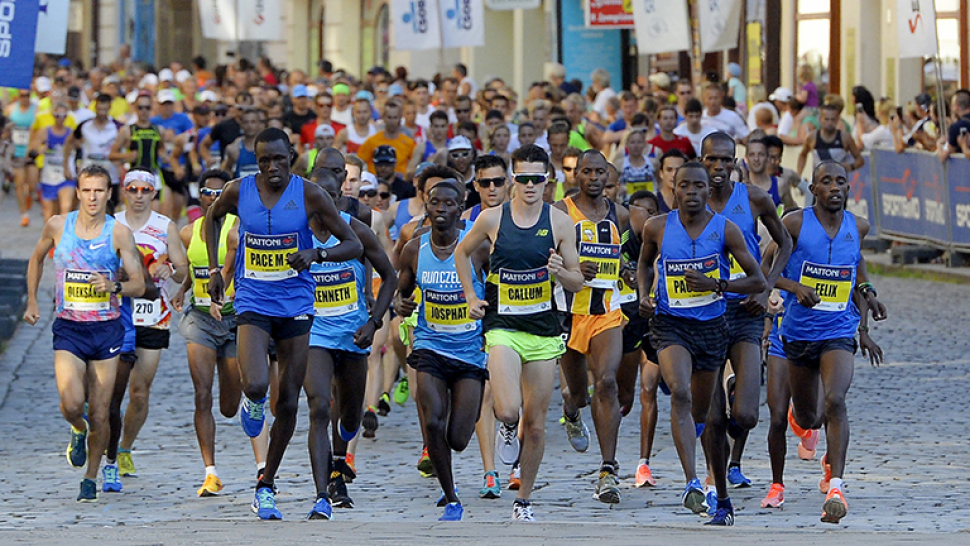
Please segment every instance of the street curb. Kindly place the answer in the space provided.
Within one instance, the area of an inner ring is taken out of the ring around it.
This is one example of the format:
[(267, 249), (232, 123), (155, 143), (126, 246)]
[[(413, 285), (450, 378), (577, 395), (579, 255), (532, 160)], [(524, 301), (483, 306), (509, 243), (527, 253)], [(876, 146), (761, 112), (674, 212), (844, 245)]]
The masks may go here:
[(44, 294), (43, 302), (40, 306), (40, 315), (47, 319), (32, 326), (21, 320), (16, 329), (14, 336), (8, 341), (0, 354), (0, 376), (9, 379), (0, 383), (0, 409), (5, 405), (11, 387), (17, 379), (17, 373), (25, 361), (27, 354), (31, 351), (35, 344), (51, 326), (55, 316), (53, 309), (53, 293)]
[(944, 271), (946, 270), (926, 269), (910, 265), (883, 263), (868, 260), (866, 262), (869, 273), (877, 275), (916, 279), (921, 280), (967, 285), (970, 284), (970, 277), (967, 273)]

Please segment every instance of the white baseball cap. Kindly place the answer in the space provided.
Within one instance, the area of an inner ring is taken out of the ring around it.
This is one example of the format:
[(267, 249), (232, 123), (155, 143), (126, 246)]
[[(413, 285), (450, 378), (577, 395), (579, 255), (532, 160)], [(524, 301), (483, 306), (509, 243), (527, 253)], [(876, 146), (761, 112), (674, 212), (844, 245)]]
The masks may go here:
[(35, 81), (35, 88), (38, 93), (45, 93), (51, 91), (52, 86), (50, 78), (44, 76), (40, 76)]
[(167, 81), (171, 82), (174, 81), (174, 72), (170, 69), (166, 68), (159, 71), (158, 76), (158, 81)]
[(174, 93), (175, 92), (169, 89), (163, 89), (158, 91), (157, 95), (157, 99), (160, 104), (168, 102), (175, 102), (176, 98)]
[(201, 92), (198, 99), (202, 102), (218, 102), (218, 98), (217, 94), (213, 91), (208, 89)]
[(768, 97), (770, 101), (774, 101), (789, 102), (793, 98), (793, 94), (791, 90), (786, 87), (779, 87)]
[(175, 80), (180, 84), (189, 79), (191, 79), (192, 75), (189, 71), (183, 69), (179, 71), (179, 72), (175, 74)]
[(335, 132), (332, 126), (328, 124), (318, 124), (314, 132), (314, 138), (326, 136), (333, 137), (335, 136)]
[(157, 86), (159, 82), (159, 78), (154, 74), (149, 73), (144, 75), (140, 82), (140, 87), (152, 87)]

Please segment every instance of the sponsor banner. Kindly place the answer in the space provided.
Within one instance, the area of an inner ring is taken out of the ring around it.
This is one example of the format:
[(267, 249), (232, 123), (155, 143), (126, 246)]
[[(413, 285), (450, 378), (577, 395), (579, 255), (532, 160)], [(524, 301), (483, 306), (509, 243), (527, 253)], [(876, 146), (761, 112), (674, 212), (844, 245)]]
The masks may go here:
[(654, 54), (691, 50), (691, 40), (687, 4), (685, 0), (632, 0), (633, 13), (635, 25), (638, 54)]
[(855, 216), (868, 219), (870, 228), (867, 238), (872, 239), (876, 238), (878, 234), (872, 178), (872, 165), (869, 157), (866, 153), (864, 157), (865, 161), (864, 166), (848, 174), (850, 186), (846, 209), (852, 212)]
[(393, 47), (399, 50), (411, 50), (434, 49), (442, 47), (438, 5), (437, 0), (393, 0), (391, 4), (392, 29)]
[(66, 52), (66, 41), (71, 0), (40, 0), (37, 28), (43, 29), (43, 32), (37, 32), (35, 42), (35, 52), (62, 55)]
[(701, 52), (706, 53), (727, 50), (737, 47), (738, 43), (741, 14), (742, 0), (698, 0), (697, 5), (699, 19), (700, 41)]
[(896, 15), (899, 45), (899, 57), (904, 58), (933, 56), (937, 54), (937, 30), (934, 0), (897, 0), (897, 10)]
[(40, 7), (39, 0), (0, 0), (0, 87), (7, 87), (26, 89), (30, 87), (33, 75), (35, 42)]
[(949, 238), (949, 212), (946, 202), (948, 196), (945, 185), (947, 181), (943, 166), (935, 154), (909, 152), (900, 154), (890, 150), (873, 150), (874, 171), (877, 187), (879, 219), (881, 232), (891, 235), (920, 239), (937, 243), (946, 243)]
[(503, 10), (526, 9), (538, 9), (541, 5), (541, 0), (486, 0), (485, 5), (491, 10), (499, 11)]
[(949, 192), (949, 199), (951, 226), (951, 240), (953, 244), (965, 248), (970, 248), (970, 160), (960, 157), (955, 157), (947, 162), (946, 169)]
[(588, 28), (622, 29), (634, 27), (634, 20), (632, 0), (585, 0), (585, 23)]
[(577, 78), (583, 82), (583, 89), (587, 89), (591, 83), (590, 75), (596, 68), (603, 68), (607, 70), (616, 89), (622, 81), (622, 68), (623, 50), (621, 40), (621, 31), (617, 29), (598, 29), (586, 28), (581, 0), (562, 0), (559, 14), (562, 36), (561, 63), (565, 66), (568, 79)]
[(481, 0), (438, 0), (440, 20), (442, 28), (442, 35), (443, 47), (475, 47), (484, 45), (484, 7)]
[(227, 41), (236, 41), (236, 11), (235, 0), (198, 0), (198, 6), (203, 36), (208, 39)]
[(237, 0), (237, 11), (239, 19), (239, 39), (251, 41), (279, 41), (283, 39), (282, 33), (281, 12), (282, 2), (278, 0)]

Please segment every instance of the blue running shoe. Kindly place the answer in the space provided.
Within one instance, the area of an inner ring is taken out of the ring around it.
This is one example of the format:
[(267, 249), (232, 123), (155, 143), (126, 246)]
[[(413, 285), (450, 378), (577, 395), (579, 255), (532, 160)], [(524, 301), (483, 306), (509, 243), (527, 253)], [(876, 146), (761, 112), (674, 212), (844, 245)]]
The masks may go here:
[(265, 405), (267, 398), (265, 397), (258, 401), (253, 401), (244, 397), (242, 408), (240, 412), (240, 423), (245, 433), (252, 438), (256, 437), (261, 433), (265, 419)]
[(77, 502), (82, 503), (90, 503), (97, 502), (96, 481), (84, 478), (80, 483), (79, 494), (77, 498)]
[(102, 470), (102, 478), (103, 480), (102, 491), (106, 493), (109, 492), (121, 492), (123, 487), (120, 479), (118, 466), (115, 464), (106, 464)]
[(445, 504), (444, 514), (439, 519), (439, 521), (461, 521), (463, 514), (463, 508), (461, 504), (457, 502)]
[(251, 506), (252, 511), (261, 519), (266, 520), (282, 520), (282, 515), (276, 507), (274, 492), (268, 487), (262, 487), (256, 490), (254, 500)]
[[(442, 494), (436, 502), (436, 506), (439, 507), (444, 507), (448, 504), (449, 504), (446, 499), (446, 497), (443, 491), (442, 490)], [(454, 490), (456, 497), (458, 494), (458, 488), (459, 487), (455, 486)]]
[(742, 473), (740, 466), (732, 466), (728, 469), (727, 480), (730, 486), (734, 488), (747, 488), (751, 486), (751, 480), (745, 477)]
[(705, 496), (707, 508), (706, 512), (708, 516), (712, 517), (716, 514), (718, 507), (718, 500), (715, 487), (708, 487)]
[(696, 514), (700, 514), (706, 511), (707, 507), (705, 500), (705, 496), (699, 479), (693, 478), (686, 486), (682, 498), (683, 506), (689, 509)]
[(729, 499), (727, 499), (721, 503), (710, 521), (706, 522), (705, 525), (716, 526), (734, 526), (734, 512), (733, 507)]
[(83, 467), (87, 461), (87, 430), (81, 431), (77, 431), (71, 426), (71, 436), (69, 444), (66, 451), (66, 456), (69, 463), (74, 467)]
[(308, 520), (320, 520), (318, 519), (328, 520), (332, 520), (332, 508), (328, 498), (318, 498), (307, 517)]

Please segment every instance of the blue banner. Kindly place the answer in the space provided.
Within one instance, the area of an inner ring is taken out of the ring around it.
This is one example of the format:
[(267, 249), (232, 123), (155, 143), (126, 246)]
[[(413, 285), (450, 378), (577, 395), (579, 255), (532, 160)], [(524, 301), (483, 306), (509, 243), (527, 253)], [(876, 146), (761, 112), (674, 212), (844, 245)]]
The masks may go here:
[(35, 42), (40, 4), (39, 0), (0, 0), (0, 87), (8, 87), (20, 89), (29, 89), (33, 75)]
[(566, 70), (567, 80), (578, 79), (582, 81), (584, 91), (591, 86), (591, 72), (598, 68), (604, 68), (609, 72), (612, 89), (619, 89), (622, 85), (622, 62), (624, 57), (621, 41), (621, 31), (617, 29), (610, 30), (585, 28), (585, 14), (581, 0), (562, 0), (560, 15), (562, 33), (561, 38), (561, 61)]
[(947, 207), (946, 176), (943, 166), (935, 154), (917, 153), (910, 152), (898, 154), (893, 151), (875, 150), (873, 162), (879, 198), (878, 206), (881, 231), (889, 235), (894, 235), (946, 245), (949, 239), (949, 211)]
[(951, 222), (951, 240), (953, 244), (966, 248), (970, 247), (970, 160), (960, 157), (954, 157), (947, 162), (947, 173)]
[(868, 219), (870, 229), (867, 237), (871, 239), (878, 236), (878, 223), (876, 214), (872, 178), (872, 167), (870, 159), (866, 154), (864, 166), (848, 174), (850, 189), (846, 209), (852, 212), (855, 216)]

